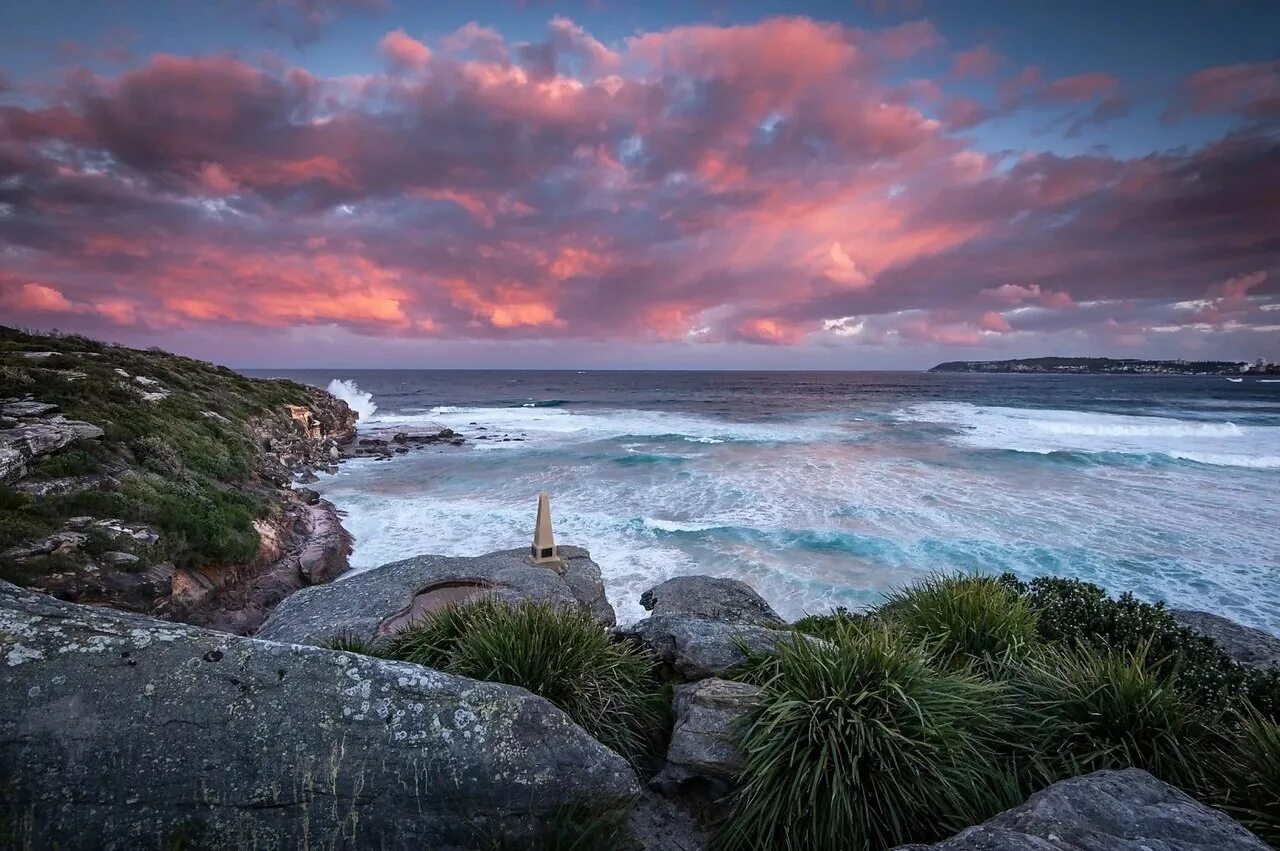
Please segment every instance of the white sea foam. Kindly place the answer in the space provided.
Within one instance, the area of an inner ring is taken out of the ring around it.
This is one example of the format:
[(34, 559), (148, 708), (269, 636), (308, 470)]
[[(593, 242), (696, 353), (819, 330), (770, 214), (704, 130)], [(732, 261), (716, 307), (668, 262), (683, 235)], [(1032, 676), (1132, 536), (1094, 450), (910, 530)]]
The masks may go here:
[(373, 418), (377, 410), (377, 406), (373, 401), (372, 394), (362, 391), (354, 380), (348, 379), (333, 379), (329, 384), (327, 389), (330, 394), (347, 403), (350, 408), (358, 414), (360, 422), (365, 423)]
[(1077, 452), (1158, 455), (1205, 464), (1265, 469), (1280, 468), (1280, 428), (1241, 426), (1229, 421), (1212, 422), (1161, 417), (1045, 409), (1026, 409), (975, 405), (956, 401), (916, 404), (898, 414), (902, 419), (951, 425), (959, 430), (954, 440), (975, 447), (1042, 453), (1069, 451)]
[(644, 517), (642, 523), (645, 528), (663, 532), (696, 532), (705, 531), (717, 528), (724, 524), (712, 523), (704, 523), (668, 520), (650, 517)]
[[(645, 438), (667, 437), (706, 444), (742, 441), (787, 443), (812, 440), (835, 433), (831, 425), (814, 419), (771, 423), (746, 423), (672, 412), (647, 410), (594, 410), (572, 411), (559, 408), (439, 406), (424, 413), (380, 416), (379, 422), (432, 422), (464, 432), (473, 431), (476, 426), (523, 436), (534, 442), (592, 441), (630, 436)], [(490, 443), (488, 448), (517, 449), (522, 443)]]

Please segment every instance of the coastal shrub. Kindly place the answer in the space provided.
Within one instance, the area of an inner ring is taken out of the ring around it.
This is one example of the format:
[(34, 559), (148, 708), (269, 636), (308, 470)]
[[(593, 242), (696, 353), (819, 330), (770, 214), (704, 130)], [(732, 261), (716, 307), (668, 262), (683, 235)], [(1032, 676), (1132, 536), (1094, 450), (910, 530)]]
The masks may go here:
[(947, 576), (938, 575), (925, 578), (905, 588), (891, 592), (876, 612), (891, 628), (927, 645), (937, 661), (947, 667), (977, 665), (994, 674), (1023, 655), (1039, 641), (1036, 612), (1026, 600), (992, 577), (955, 575)]
[(1280, 723), (1248, 710), (1240, 720), (1236, 735), (1224, 753), (1218, 788), (1213, 803), (1231, 814), (1273, 846), (1280, 847)]
[(853, 613), (845, 607), (837, 607), (829, 613), (823, 614), (807, 615), (794, 623), (793, 627), (800, 632), (822, 638), (826, 638), (834, 634), (843, 627), (854, 624), (863, 618), (863, 615)]
[(743, 735), (744, 766), (719, 841), (725, 848), (812, 849), (876, 849), (938, 838), (997, 811), (1007, 801), (990, 799), (1003, 772), (985, 743), (1005, 721), (1004, 687), (964, 672), (936, 668), (920, 645), (873, 623), (845, 625), (817, 644), (798, 637), (779, 643), (777, 663), (763, 686), (762, 701), (749, 717)]
[(1134, 652), (1142, 647), (1150, 664), (1173, 674), (1177, 689), (1207, 708), (1232, 708), (1248, 697), (1262, 703), (1274, 717), (1280, 709), (1280, 678), (1272, 679), (1236, 664), (1212, 639), (1179, 625), (1162, 602), (1151, 604), (1136, 599), (1130, 592), (1112, 600), (1101, 587), (1078, 580), (1044, 576), (1024, 584), (1011, 574), (1003, 574), (999, 581), (1013, 591), (1021, 594), (1038, 614), (1037, 628), (1041, 638), (1075, 647), (1109, 648)]
[(647, 653), (614, 639), (587, 613), (527, 600), (514, 605), (487, 598), (433, 612), (409, 625), (389, 642), (386, 655), (473, 678), (521, 686), (550, 700), (598, 740), (638, 765), (649, 757), (663, 724), (669, 698), (656, 677), (654, 659)]
[(1177, 689), (1174, 674), (1150, 655), (1149, 648), (1140, 645), (1136, 650), (1079, 648), (1043, 653), (1033, 663), (1023, 666), (1012, 683), (1023, 723), (1019, 726), (1017, 739), (1032, 755), (1033, 784), (1040, 785), (1102, 769), (1139, 768), (1189, 791), (1203, 791), (1207, 784), (1207, 759), (1218, 742), (1223, 729), (1221, 716), (1196, 704)]

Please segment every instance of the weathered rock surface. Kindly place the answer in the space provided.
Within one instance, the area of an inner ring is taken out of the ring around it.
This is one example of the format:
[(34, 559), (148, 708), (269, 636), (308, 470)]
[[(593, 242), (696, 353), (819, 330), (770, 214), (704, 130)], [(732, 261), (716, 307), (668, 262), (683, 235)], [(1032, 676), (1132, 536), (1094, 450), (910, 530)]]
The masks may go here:
[(1254, 668), (1264, 668), (1280, 664), (1280, 637), (1260, 629), (1243, 625), (1223, 616), (1197, 610), (1173, 610), (1169, 612), (1180, 625), (1211, 638), (1237, 663)]
[(673, 704), (674, 725), (664, 767), (653, 779), (652, 785), (671, 798), (688, 791), (690, 786), (697, 786), (712, 798), (718, 798), (728, 792), (742, 767), (741, 737), (744, 720), (760, 698), (761, 688), (750, 684), (709, 678), (675, 688)]
[[(687, 681), (721, 676), (746, 662), (749, 658), (744, 648), (754, 654), (773, 654), (778, 641), (794, 640), (798, 633), (781, 630), (772, 630), (752, 624), (736, 624), (717, 621), (654, 615), (622, 630), (622, 634), (649, 650)], [(804, 640), (817, 641), (809, 636), (800, 636)]]
[(100, 438), (104, 432), (102, 428), (92, 424), (59, 416), (54, 416), (43, 419), (23, 421), (11, 427), (0, 430), (0, 482), (12, 482), (24, 476), (28, 472), (27, 463), (41, 456), (57, 451), (75, 440)]
[(227, 635), (125, 613), (71, 604), (0, 582), (0, 669), (6, 672), (0, 695), (0, 774), (6, 781), (0, 812), (16, 847), (133, 849), (188, 848), (484, 848), (497, 833), (530, 838), (551, 814), (570, 803), (609, 808), (641, 792), (628, 765), (547, 701), (516, 687), (473, 681), (405, 663)]
[(1205, 806), (1140, 769), (1101, 771), (1057, 783), (1032, 796), (1027, 802), (938, 844), (901, 846), (900, 851), (1073, 851), (1266, 851), (1267, 845), (1231, 818)]
[(733, 579), (696, 575), (677, 577), (666, 581), (644, 592), (640, 600), (642, 607), (658, 616), (667, 616), (755, 625), (765, 627), (782, 627), (786, 622), (747, 584)]
[(174, 574), (169, 595), (158, 612), (164, 616), (241, 635), (251, 634), (260, 627), (274, 607), (299, 589), (329, 582), (347, 570), (352, 549), (352, 537), (342, 526), (335, 507), (323, 499), (309, 504), (300, 494), (286, 504), (286, 510), (270, 523), (263, 522), (257, 527), (262, 541), (258, 561), (235, 568), (178, 569)]
[(614, 613), (605, 596), (600, 571), (584, 548), (559, 546), (563, 572), (532, 564), (525, 549), (506, 550), (475, 557), (419, 556), (351, 575), (336, 583), (304, 589), (283, 601), (257, 633), (260, 638), (319, 646), (339, 633), (371, 639), (393, 631), (438, 604), (453, 602), (475, 595), (489, 595), (513, 602), (529, 598), (567, 607), (583, 607), (608, 627), (615, 622)]
[(628, 815), (627, 828), (631, 838), (640, 851), (702, 851), (708, 846), (708, 836), (690, 813), (673, 802), (650, 791), (646, 791), (636, 801)]

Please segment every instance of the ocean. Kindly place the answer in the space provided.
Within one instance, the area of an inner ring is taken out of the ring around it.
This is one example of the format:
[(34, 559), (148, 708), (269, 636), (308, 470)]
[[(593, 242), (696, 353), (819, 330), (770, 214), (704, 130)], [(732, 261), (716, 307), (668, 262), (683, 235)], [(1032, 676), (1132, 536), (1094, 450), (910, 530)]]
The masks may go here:
[(313, 486), (337, 505), (355, 539), (354, 571), (425, 552), (466, 555), (529, 545), (539, 490), (550, 492), (557, 542), (587, 546), (602, 569), (610, 598), (624, 623), (643, 616), (639, 593), (671, 576), (703, 573), (746, 580), (788, 619), (842, 605), (856, 609), (877, 603), (885, 591), (932, 572), (971, 571), (1076, 577), (1150, 600), (1211, 611), (1280, 633), (1280, 381), (1215, 377), (997, 375), (855, 372), (371, 371), (368, 370), (253, 371), (249, 374), (288, 377), (333, 390), (362, 414), (362, 428), (448, 426), (468, 437), (467, 446), (433, 448), (388, 460), (351, 460)]

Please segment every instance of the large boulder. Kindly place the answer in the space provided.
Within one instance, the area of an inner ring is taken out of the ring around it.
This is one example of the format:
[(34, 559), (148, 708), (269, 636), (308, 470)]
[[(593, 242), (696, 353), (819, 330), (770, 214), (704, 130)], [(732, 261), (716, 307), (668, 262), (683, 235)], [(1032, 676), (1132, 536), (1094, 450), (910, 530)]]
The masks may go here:
[(664, 664), (687, 682), (710, 677), (721, 677), (748, 662), (750, 656), (773, 655), (780, 641), (803, 640), (819, 640), (787, 630), (773, 630), (751, 624), (739, 624), (708, 620), (663, 616), (652, 616), (620, 630), (621, 634), (640, 646), (649, 650)]
[(771, 627), (785, 626), (785, 622), (758, 593), (745, 583), (734, 579), (695, 575), (672, 578), (644, 592), (640, 600), (642, 607), (657, 616), (678, 617)]
[(1172, 610), (1171, 615), (1182, 626), (1213, 639), (1233, 660), (1242, 665), (1257, 668), (1264, 668), (1280, 664), (1280, 637), (1261, 629), (1245, 626), (1225, 617), (1207, 612), (1192, 610)]
[(1032, 796), (1023, 804), (937, 844), (903, 846), (898, 851), (1037, 851), (1216, 851), (1221, 848), (1236, 851), (1266, 851), (1268, 846), (1238, 823), (1137, 768), (1118, 771), (1102, 771), (1062, 781)]
[(761, 688), (750, 684), (710, 678), (676, 687), (673, 702), (674, 725), (664, 767), (652, 780), (652, 785), (671, 797), (691, 791), (703, 792), (713, 799), (723, 796), (731, 787), (742, 768), (743, 756), (740, 745), (746, 717), (760, 700)]
[(406, 663), (234, 636), (116, 611), (68, 603), (0, 583), (0, 778), (4, 779), (0, 816), (15, 847), (137, 849), (184, 846), (207, 848), (483, 848), (499, 833), (526, 842), (569, 804), (601, 810), (627, 803), (641, 792), (628, 763), (590, 737), (548, 701), (517, 687), (474, 681)]
[(528, 598), (568, 607), (582, 607), (607, 627), (615, 624), (615, 615), (606, 598), (599, 568), (581, 547), (560, 546), (560, 569), (532, 564), (527, 549), (501, 551), (475, 557), (422, 555), (344, 577), (332, 584), (310, 587), (294, 594), (279, 605), (257, 633), (260, 638), (300, 644), (321, 645), (340, 633), (369, 640), (388, 635), (430, 610), (475, 596), (488, 595), (513, 602)]

